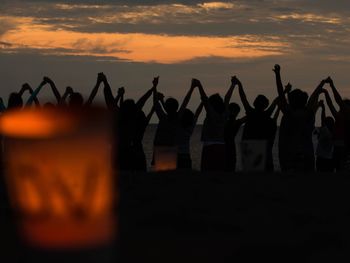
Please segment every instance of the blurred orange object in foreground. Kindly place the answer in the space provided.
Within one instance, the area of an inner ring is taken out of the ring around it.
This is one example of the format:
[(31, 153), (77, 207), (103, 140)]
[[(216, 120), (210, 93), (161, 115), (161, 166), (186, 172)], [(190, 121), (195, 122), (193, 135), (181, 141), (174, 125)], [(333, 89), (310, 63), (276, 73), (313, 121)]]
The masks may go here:
[(114, 179), (112, 166), (111, 137), (111, 130), (110, 119), (104, 111), (90, 110), (77, 112), (55, 109), (25, 110), (6, 113), (0, 118), (0, 129), (4, 136), (6, 179), (11, 200), (18, 217), (20, 234), (30, 246), (49, 248), (76, 248), (103, 245), (112, 241), (114, 237), (116, 220), (113, 212), (115, 199)]

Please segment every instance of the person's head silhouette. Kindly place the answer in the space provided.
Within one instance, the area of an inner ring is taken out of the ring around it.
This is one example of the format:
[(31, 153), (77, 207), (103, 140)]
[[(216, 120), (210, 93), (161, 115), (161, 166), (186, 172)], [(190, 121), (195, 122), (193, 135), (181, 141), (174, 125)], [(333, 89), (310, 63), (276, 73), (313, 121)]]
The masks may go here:
[(73, 94), (72, 92), (69, 98), (69, 106), (75, 107), (79, 107), (83, 106), (84, 100), (82, 95), (81, 94), (77, 92), (73, 92)]
[(8, 109), (18, 108), (22, 108), (23, 106), (23, 100), (20, 94), (15, 92), (14, 92), (10, 94), (8, 101)]
[(228, 109), (230, 117), (236, 118), (238, 115), (240, 111), (240, 106), (236, 103), (230, 103), (228, 107)]
[(267, 96), (262, 95), (258, 95), (254, 101), (253, 106), (254, 104), (255, 109), (259, 111), (263, 111), (267, 108), (269, 104), (269, 100), (265, 97)]
[(169, 98), (165, 101), (164, 106), (164, 108), (168, 115), (172, 115), (176, 114), (179, 106), (179, 104), (177, 100), (173, 98)]
[(214, 110), (215, 111), (220, 114), (223, 113), (224, 113), (225, 109), (224, 101), (220, 95), (216, 93), (216, 94), (211, 95), (208, 100), (209, 100), (209, 103)]
[(294, 109), (301, 109), (305, 108), (306, 105), (308, 100), (308, 95), (306, 92), (302, 91), (299, 89), (294, 89), (296, 90), (292, 90), (288, 95), (288, 98), (290, 106)]

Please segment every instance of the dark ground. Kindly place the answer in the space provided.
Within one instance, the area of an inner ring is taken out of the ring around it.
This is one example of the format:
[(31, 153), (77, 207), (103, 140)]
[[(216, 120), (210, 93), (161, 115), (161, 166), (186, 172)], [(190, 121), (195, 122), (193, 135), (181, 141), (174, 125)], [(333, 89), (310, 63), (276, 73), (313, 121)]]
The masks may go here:
[[(252, 261), (297, 262), (350, 262), (350, 181), (347, 175), (327, 175), (315, 174), (311, 175), (281, 174), (203, 174), (196, 172), (184, 174), (174, 173), (156, 174), (123, 174), (120, 178), (120, 240), (114, 251), (119, 251), (118, 262), (248, 262)], [(1, 194), (0, 229), (0, 238), (1, 244), (0, 262), (17, 262), (24, 255), (16, 241), (9, 211), (3, 190)]]

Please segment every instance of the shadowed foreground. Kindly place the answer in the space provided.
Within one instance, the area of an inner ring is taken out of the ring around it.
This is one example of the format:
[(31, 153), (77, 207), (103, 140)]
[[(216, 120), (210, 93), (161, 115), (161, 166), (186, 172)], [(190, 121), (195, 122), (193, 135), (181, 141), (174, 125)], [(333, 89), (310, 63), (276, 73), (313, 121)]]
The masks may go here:
[[(346, 176), (335, 175), (251, 174), (241, 174), (234, 176), (226, 174), (203, 174), (194, 172), (185, 174), (176, 172), (159, 174), (121, 174), (120, 217), (120, 258), (122, 262), (219, 262), (226, 260), (238, 261), (273, 259), (282, 262), (294, 262), (301, 259), (312, 261), (336, 262), (340, 259), (350, 260), (350, 210), (349, 206), (350, 194), (349, 190), (350, 182)], [(5, 203), (1, 205), (1, 233), (0, 238), (2, 246), (0, 257), (5, 258), (4, 262), (15, 262), (22, 255), (15, 243)]]

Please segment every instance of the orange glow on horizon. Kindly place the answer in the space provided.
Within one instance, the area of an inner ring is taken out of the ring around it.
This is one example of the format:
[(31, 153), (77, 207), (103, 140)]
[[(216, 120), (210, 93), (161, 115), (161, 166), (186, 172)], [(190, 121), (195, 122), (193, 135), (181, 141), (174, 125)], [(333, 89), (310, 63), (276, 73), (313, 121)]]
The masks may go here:
[(39, 53), (46, 55), (57, 55), (92, 56), (98, 58), (105, 58), (118, 59), (135, 62), (141, 62), (150, 63), (154, 62), (168, 64), (189, 61), (199, 58), (212, 57), (218, 57), (230, 59), (246, 59), (277, 55), (281, 55), (282, 51), (288, 44), (282, 42), (276, 38), (262, 39), (257, 36), (248, 35), (244, 36), (213, 37), (209, 36), (177, 36), (137, 33), (91, 33), (70, 31), (55, 28), (52, 26), (35, 24), (30, 18), (22, 18), (17, 21), (18, 26), (14, 29), (8, 31), (0, 37), (0, 41), (10, 44), (12, 46), (6, 47), (6, 52), (21, 52), (21, 50), (32, 49)]

